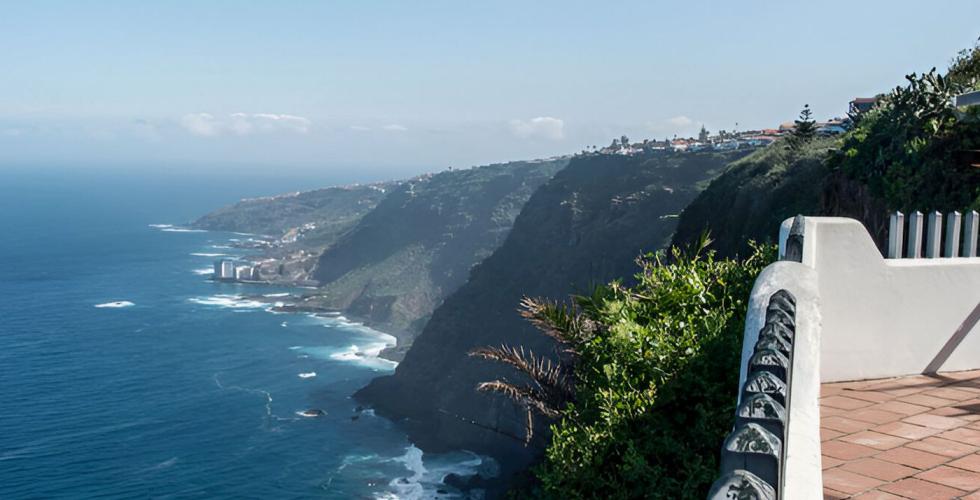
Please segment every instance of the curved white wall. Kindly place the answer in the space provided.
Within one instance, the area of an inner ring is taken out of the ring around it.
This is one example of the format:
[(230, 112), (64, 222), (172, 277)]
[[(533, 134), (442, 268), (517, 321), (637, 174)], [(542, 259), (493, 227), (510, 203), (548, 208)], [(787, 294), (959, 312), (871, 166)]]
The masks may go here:
[[(824, 382), (880, 378), (924, 373), (928, 371), (956, 371), (980, 368), (980, 325), (976, 320), (980, 310), (980, 258), (884, 259), (862, 224), (852, 219), (807, 217), (805, 221), (803, 263), (817, 272), (822, 322), (820, 379)], [(950, 354), (941, 364), (937, 364), (944, 349)], [(963, 339), (951, 350), (955, 338)], [(786, 233), (788, 220), (780, 233)]]

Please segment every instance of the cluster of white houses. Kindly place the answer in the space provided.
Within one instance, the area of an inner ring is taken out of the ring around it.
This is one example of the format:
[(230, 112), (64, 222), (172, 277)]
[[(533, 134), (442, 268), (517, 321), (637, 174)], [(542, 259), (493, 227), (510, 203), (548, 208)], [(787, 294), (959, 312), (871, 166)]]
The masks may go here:
[(223, 259), (215, 261), (213, 279), (220, 281), (260, 281), (261, 279), (258, 266), (246, 265), (240, 265), (237, 261), (230, 259)]
[[(793, 121), (780, 124), (777, 128), (740, 131), (721, 131), (712, 135), (702, 126), (698, 137), (666, 139), (662, 141), (654, 140), (645, 140), (631, 143), (625, 135), (619, 139), (614, 139), (611, 145), (603, 148), (592, 147), (583, 152), (587, 153), (634, 155), (649, 151), (674, 151), (678, 152), (715, 151), (725, 151), (768, 146), (783, 136), (792, 132), (796, 125)], [(849, 118), (833, 118), (827, 121), (814, 123), (816, 135), (834, 135), (841, 134), (849, 130), (852, 124), (851, 116), (858, 115), (871, 109), (878, 100), (874, 98), (856, 98), (849, 103)]]

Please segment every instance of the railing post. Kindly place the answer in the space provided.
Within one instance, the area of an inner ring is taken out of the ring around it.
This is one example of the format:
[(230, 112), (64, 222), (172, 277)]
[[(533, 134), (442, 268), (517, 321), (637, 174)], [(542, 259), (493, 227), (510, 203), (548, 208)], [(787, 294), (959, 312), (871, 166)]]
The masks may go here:
[(927, 258), (939, 258), (942, 233), (942, 213), (938, 211), (934, 211), (929, 214), (927, 222), (926, 255)]
[(909, 228), (908, 241), (906, 255), (909, 258), (921, 258), (922, 237), (923, 229), (923, 213), (916, 211), (909, 214)]
[(945, 257), (950, 258), (958, 257), (959, 253), (960, 232), (961, 224), (961, 214), (957, 210), (947, 214), (946, 223), (946, 232), (945, 253)]
[(977, 247), (978, 227), (980, 227), (980, 214), (976, 211), (971, 211), (965, 216), (964, 231), (963, 250), (961, 254), (962, 257), (975, 257), (977, 254)]
[(896, 259), (902, 257), (902, 248), (904, 241), (904, 214), (899, 211), (895, 211), (890, 218), (888, 249), (888, 258)]

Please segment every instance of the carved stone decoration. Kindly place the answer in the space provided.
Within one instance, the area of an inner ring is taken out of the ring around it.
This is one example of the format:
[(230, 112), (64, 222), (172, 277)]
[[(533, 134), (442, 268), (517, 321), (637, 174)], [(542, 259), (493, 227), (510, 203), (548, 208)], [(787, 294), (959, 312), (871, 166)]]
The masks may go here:
[(766, 324), (775, 323), (785, 326), (791, 329), (795, 329), (795, 315), (777, 308), (770, 309), (767, 309), (765, 322)]
[(760, 331), (760, 337), (764, 335), (771, 334), (776, 335), (790, 343), (792, 343), (794, 336), (794, 329), (780, 323), (772, 322), (764, 325), (764, 326)]
[[(789, 291), (781, 289), (771, 295), (766, 306), (765, 322), (756, 339), (752, 354), (748, 361), (746, 380), (742, 386), (742, 396), (737, 409), (734, 429), (725, 441), (721, 455), (721, 477), (715, 482), (708, 499), (776, 499), (781, 485), (782, 458), (784, 454), (784, 439), (787, 434), (789, 393), (796, 319), (796, 299)], [(790, 237), (796, 235), (797, 255), (802, 257), (802, 237), (803, 219), (799, 216), (794, 222)]]
[(781, 456), (782, 444), (779, 438), (759, 424), (747, 423), (736, 428), (726, 440), (723, 449), (721, 462), (723, 472), (738, 469), (750, 470), (766, 482), (775, 485), (779, 484), (779, 461)]
[(764, 329), (760, 333), (758, 340), (755, 346), (756, 350), (774, 349), (779, 351), (785, 356), (789, 357), (791, 352), (791, 343), (771, 330)]
[(770, 456), (777, 458), (780, 456), (781, 442), (779, 438), (759, 425), (754, 423), (750, 423), (735, 430), (725, 442), (725, 449), (731, 452), (760, 454)]
[(708, 500), (776, 500), (775, 489), (756, 475), (748, 471), (739, 469), (724, 475), (714, 482), (708, 496)]
[(782, 421), (786, 417), (786, 412), (783, 406), (767, 394), (756, 394), (742, 400), (737, 410), (737, 416), (744, 418), (749, 418), (763, 420), (778, 420)]
[(770, 372), (766, 371), (759, 371), (748, 376), (743, 388), (743, 392), (747, 398), (755, 394), (767, 394), (780, 404), (785, 405), (787, 388), (785, 383)]
[(772, 294), (769, 304), (770, 306), (774, 303), (781, 304), (788, 304), (791, 308), (786, 310), (795, 314), (796, 303), (796, 299), (788, 290), (780, 289)]
[(736, 425), (754, 423), (760, 425), (782, 440), (785, 435), (786, 411), (782, 405), (766, 394), (755, 394), (742, 400), (736, 411)]
[(755, 352), (750, 359), (748, 365), (748, 372), (752, 373), (765, 370), (771, 372), (786, 383), (788, 381), (787, 374), (788, 376), (789, 361), (784, 355), (777, 350), (769, 349), (762, 349)]

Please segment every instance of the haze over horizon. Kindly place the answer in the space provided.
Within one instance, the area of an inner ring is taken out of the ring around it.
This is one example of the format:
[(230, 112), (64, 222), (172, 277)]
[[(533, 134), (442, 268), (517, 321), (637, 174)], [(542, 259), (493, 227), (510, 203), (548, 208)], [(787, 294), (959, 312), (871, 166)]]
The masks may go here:
[(906, 73), (946, 67), (952, 56), (977, 41), (980, 3), (948, 2), (926, 9), (910, 1), (868, 4), (834, 1), (802, 6), (774, 2), (713, 6), (626, 1), (611, 5), (560, 2), (412, 5), (393, 2), (331, 3), (282, 2), (261, 6), (222, 2), (149, 5), (102, 2), (84, 5), (65, 2), (5, 5), (0, 30), (0, 169), (34, 167), (202, 170), (211, 172), (260, 171), (274, 166), (283, 175), (362, 170), (365, 178), (571, 153), (591, 145), (606, 145), (612, 137), (653, 138), (694, 134), (703, 123), (710, 131), (768, 127), (792, 119), (806, 102), (820, 119), (843, 115), (851, 97), (872, 95), (901, 84)]

